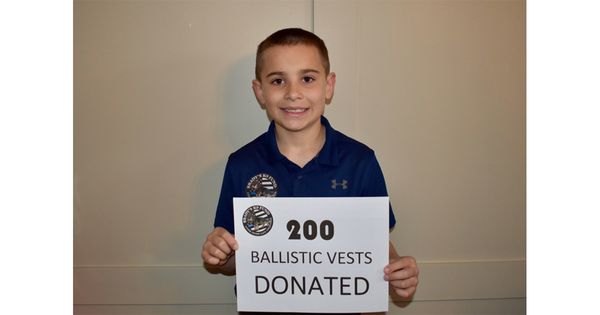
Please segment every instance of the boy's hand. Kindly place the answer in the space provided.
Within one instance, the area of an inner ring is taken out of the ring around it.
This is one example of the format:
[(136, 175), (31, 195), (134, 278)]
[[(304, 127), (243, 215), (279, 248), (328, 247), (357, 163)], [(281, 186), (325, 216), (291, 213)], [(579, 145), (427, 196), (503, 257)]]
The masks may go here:
[(202, 257), (205, 263), (211, 265), (219, 265), (221, 266), (225, 264), (238, 248), (237, 242), (232, 234), (222, 227), (216, 227), (208, 236), (203, 246)]
[(389, 282), (391, 287), (397, 295), (406, 300), (409, 300), (413, 295), (415, 293), (418, 282), (418, 277), (419, 271), (414, 258), (409, 256), (402, 257), (394, 257), (390, 258), (390, 262), (384, 269), (384, 279)]

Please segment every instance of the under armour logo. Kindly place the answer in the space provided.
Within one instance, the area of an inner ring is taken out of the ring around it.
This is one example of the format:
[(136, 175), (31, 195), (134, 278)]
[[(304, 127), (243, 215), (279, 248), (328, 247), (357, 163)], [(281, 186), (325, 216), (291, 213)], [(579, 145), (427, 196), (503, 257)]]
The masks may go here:
[(331, 188), (333, 189), (337, 189), (338, 186), (341, 186), (344, 190), (348, 188), (348, 181), (344, 179), (342, 182), (338, 182), (334, 179), (330, 181), (332, 182)]

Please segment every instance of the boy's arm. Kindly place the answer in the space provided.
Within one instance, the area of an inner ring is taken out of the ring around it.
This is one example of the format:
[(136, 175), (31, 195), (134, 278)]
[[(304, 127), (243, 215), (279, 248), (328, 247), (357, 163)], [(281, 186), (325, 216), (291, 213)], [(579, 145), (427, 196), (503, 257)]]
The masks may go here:
[(415, 293), (418, 283), (418, 277), (419, 271), (415, 259), (410, 256), (399, 256), (392, 242), (390, 240), (389, 247), (389, 264), (384, 269), (384, 279), (389, 282), (390, 286), (396, 294), (404, 300), (410, 300)]
[(235, 275), (235, 252), (238, 248), (237, 242), (232, 234), (222, 227), (216, 227), (208, 236), (203, 246), (202, 255), (205, 266), (209, 269), (229, 275)]

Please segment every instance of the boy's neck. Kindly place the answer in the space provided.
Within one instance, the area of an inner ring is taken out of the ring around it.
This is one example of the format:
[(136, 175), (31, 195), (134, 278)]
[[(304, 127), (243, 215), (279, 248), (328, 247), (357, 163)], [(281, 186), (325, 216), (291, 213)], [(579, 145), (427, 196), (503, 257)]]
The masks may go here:
[(297, 132), (288, 131), (276, 125), (275, 130), (276, 140), (279, 151), (287, 158), (302, 168), (319, 153), (325, 142), (325, 127), (319, 122), (317, 126), (308, 130)]

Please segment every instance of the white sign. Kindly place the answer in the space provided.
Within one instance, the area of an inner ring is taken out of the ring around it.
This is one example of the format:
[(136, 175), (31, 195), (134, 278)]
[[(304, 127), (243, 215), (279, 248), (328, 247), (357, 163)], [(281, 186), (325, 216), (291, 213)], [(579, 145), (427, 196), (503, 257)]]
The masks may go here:
[(388, 264), (389, 228), (389, 197), (313, 198), (278, 198), (234, 198), (235, 236), (239, 245), (236, 256), (237, 311), (294, 312), (379, 312), (388, 310), (388, 283), (384, 279), (383, 268)]

